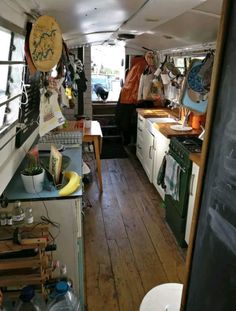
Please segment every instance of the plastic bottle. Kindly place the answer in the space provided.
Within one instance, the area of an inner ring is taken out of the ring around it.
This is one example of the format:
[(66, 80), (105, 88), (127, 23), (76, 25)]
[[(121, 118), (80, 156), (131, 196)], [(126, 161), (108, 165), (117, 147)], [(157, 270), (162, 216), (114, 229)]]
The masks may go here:
[(2, 226), (6, 226), (7, 222), (6, 214), (5, 213), (1, 213), (0, 216), (0, 225)]
[(36, 294), (33, 287), (32, 286), (28, 286), (23, 288), (20, 296), (16, 303), (14, 310), (15, 311), (45, 311), (46, 309), (46, 305), (44, 301), (39, 294)]
[(80, 311), (80, 306), (78, 298), (77, 298), (72, 289), (68, 284), (67, 282), (61, 281), (56, 284), (54, 292), (52, 294), (52, 300), (48, 302), (47, 311)]
[(25, 220), (26, 224), (32, 224), (34, 220), (32, 209), (31, 207), (27, 207), (25, 210)]
[(21, 206), (21, 202), (19, 201), (17, 201), (14, 206), (13, 209), (12, 213), (13, 215), (13, 221), (14, 225), (16, 225), (24, 223), (25, 215), (24, 210)]
[(13, 224), (12, 213), (7, 213), (7, 224), (8, 226), (12, 226)]

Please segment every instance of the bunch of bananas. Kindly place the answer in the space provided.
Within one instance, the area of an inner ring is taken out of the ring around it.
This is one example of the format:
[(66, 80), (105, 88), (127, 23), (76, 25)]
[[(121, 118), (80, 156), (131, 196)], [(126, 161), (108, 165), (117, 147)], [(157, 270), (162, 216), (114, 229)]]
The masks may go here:
[(71, 194), (76, 191), (79, 187), (81, 182), (81, 178), (76, 172), (72, 171), (66, 171), (64, 172), (64, 176), (67, 180), (68, 178), (68, 183), (61, 189), (59, 191), (59, 195), (62, 196), (67, 196)]

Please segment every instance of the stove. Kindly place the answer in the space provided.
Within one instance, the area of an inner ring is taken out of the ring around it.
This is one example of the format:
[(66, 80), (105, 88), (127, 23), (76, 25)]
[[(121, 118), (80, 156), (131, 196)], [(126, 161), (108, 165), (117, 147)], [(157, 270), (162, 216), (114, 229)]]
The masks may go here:
[(184, 238), (185, 234), (186, 221), (188, 205), (189, 192), (189, 188), (192, 171), (192, 162), (189, 158), (189, 153), (197, 153), (201, 152), (202, 140), (196, 137), (183, 136), (181, 137), (175, 137), (171, 138), (169, 148), (169, 153), (176, 161), (180, 165), (179, 196), (179, 201), (174, 200), (170, 195), (165, 194), (166, 219), (170, 227), (175, 235), (178, 242), (181, 247), (185, 247), (186, 243)]
[(173, 143), (180, 147), (184, 152), (184, 150), (189, 153), (199, 153), (201, 152), (202, 144), (202, 140), (197, 137), (187, 137), (184, 136), (180, 137), (176, 137), (172, 139)]

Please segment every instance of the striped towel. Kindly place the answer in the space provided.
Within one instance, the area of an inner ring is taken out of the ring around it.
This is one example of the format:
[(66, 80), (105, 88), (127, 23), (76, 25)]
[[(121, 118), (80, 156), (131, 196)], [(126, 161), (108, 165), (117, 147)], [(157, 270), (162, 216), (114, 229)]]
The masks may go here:
[(165, 191), (168, 195), (172, 196), (174, 200), (179, 201), (179, 195), (180, 175), (180, 171), (181, 169), (179, 165), (176, 161), (171, 155), (167, 154), (166, 157), (166, 163), (165, 176), (164, 180), (166, 187)]

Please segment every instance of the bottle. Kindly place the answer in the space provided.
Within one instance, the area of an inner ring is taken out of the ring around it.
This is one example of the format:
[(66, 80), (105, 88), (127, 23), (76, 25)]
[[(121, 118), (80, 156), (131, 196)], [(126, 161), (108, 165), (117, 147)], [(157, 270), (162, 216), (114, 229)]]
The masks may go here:
[(7, 224), (8, 226), (12, 226), (13, 224), (12, 214), (11, 213), (7, 213), (7, 217), (6, 215), (7, 219)]
[(25, 210), (25, 220), (26, 224), (32, 224), (34, 220), (33, 213), (32, 214), (32, 209), (31, 207), (27, 207)]
[(17, 301), (15, 306), (14, 311), (45, 311), (46, 309), (46, 305), (44, 301), (40, 295), (35, 293), (35, 291), (33, 287), (31, 286), (27, 286), (22, 289), (20, 296)]
[(6, 226), (7, 222), (6, 214), (5, 213), (1, 213), (0, 216), (0, 225), (2, 226)]
[(12, 301), (10, 299), (5, 297), (2, 292), (0, 288), (0, 311), (12, 311), (13, 309)]
[(52, 294), (52, 298), (51, 302), (49, 299), (49, 302), (47, 306), (47, 311), (78, 311), (80, 310), (80, 306), (78, 298), (77, 298), (72, 289), (68, 284), (67, 282), (61, 281), (56, 284), (55, 289)]
[(21, 202), (19, 201), (17, 201), (14, 206), (13, 209), (12, 213), (13, 215), (13, 223), (16, 225), (21, 224), (23, 223), (25, 218), (25, 214), (23, 208), (21, 206)]
[(60, 264), (60, 279), (59, 277), (60, 281), (68, 282), (66, 283), (71, 287), (72, 287), (72, 283), (73, 284), (71, 279), (68, 278), (67, 272), (67, 268), (66, 264)]

